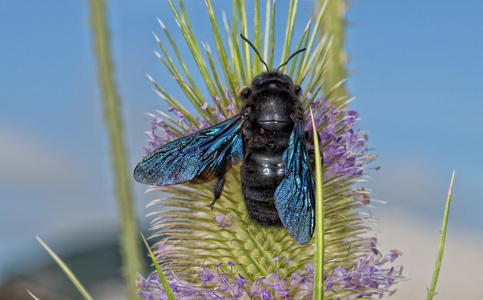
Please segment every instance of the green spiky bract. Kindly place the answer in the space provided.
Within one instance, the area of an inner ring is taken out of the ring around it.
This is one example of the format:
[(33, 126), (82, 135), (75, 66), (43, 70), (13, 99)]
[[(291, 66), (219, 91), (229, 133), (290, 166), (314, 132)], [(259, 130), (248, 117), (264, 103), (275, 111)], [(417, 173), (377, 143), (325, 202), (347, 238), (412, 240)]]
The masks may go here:
[(440, 270), (443, 256), (447, 228), (452, 192), (455, 174), (455, 171), (453, 171), (448, 193), (446, 204), (443, 221), (440, 239), (440, 244), (434, 272), (433, 271), (433, 276), (432, 281), (430, 287), (428, 291), (427, 299), (429, 300), (433, 299)]
[(346, 9), (348, 5), (346, 0), (334, 0), (330, 1), (324, 0), (317, 0), (317, 6), (326, 10), (326, 17), (323, 18), (322, 23), (323, 32), (332, 37), (332, 43), (329, 52), (331, 58), (328, 62), (327, 67), (327, 72), (324, 78), (322, 85), (325, 90), (332, 90), (333, 101), (336, 106), (343, 105), (348, 94), (347, 90), (345, 86), (345, 81), (347, 77), (347, 71), (346, 69), (348, 60), (346, 51), (344, 47), (346, 22), (344, 18)]
[[(327, 70), (328, 55), (331, 39), (328, 34), (322, 34), (321, 26), (324, 15), (323, 9), (314, 13), (302, 32), (294, 32), (298, 0), (290, 0), (286, 26), (284, 30), (285, 40), (275, 42), (275, 2), (267, 0), (264, 14), (260, 12), (260, 1), (254, 1), (254, 19), (248, 17), (244, 0), (233, 0), (233, 20), (229, 21), (224, 13), (221, 27), (210, 0), (205, 0), (216, 50), (215, 55), (206, 43), (200, 43), (196, 37), (182, 1), (176, 4), (169, 0), (177, 25), (187, 45), (176, 44), (164, 23), (159, 21), (166, 36), (162, 39), (156, 36), (160, 49), (159, 58), (184, 93), (183, 97), (189, 101), (199, 115), (198, 119), (162, 86), (153, 81), (157, 93), (172, 107), (181, 112), (190, 124), (197, 124), (204, 119), (213, 126), (215, 112), (213, 104), (207, 109), (201, 109), (204, 102), (219, 96), (218, 106), (227, 119), (235, 114), (225, 108), (232, 103), (226, 92), (230, 91), (234, 96), (244, 85), (249, 85), (253, 77), (264, 71), (264, 67), (248, 44), (239, 38), (240, 33), (249, 38), (260, 51), (269, 68), (276, 68), (295, 51), (302, 48), (308, 49), (294, 58), (280, 70), (289, 75), (305, 91), (302, 100), (307, 112), (310, 105), (305, 96), (308, 91), (314, 100), (325, 96), (327, 100), (342, 103), (336, 110), (346, 111), (349, 100), (339, 97), (334, 100), (330, 90), (323, 90), (322, 86)], [(253, 282), (257, 278), (276, 271), (276, 265), (270, 260), (275, 257), (281, 257), (278, 268), (283, 269), (286, 264), (284, 258), (291, 259), (290, 265), (302, 269), (313, 261), (315, 248), (313, 242), (303, 246), (297, 244), (283, 228), (262, 227), (252, 221), (248, 216), (241, 187), (240, 166), (235, 166), (227, 173), (223, 194), (212, 210), (207, 206), (213, 201), (213, 184), (190, 185), (186, 184), (162, 187), (152, 187), (151, 191), (168, 192), (170, 197), (157, 200), (151, 204), (161, 206), (152, 225), (153, 238), (157, 240), (154, 251), (162, 265), (177, 276), (189, 277), (200, 263), (207, 267), (222, 263), (235, 263), (234, 272)], [(344, 179), (335, 177), (323, 181), (325, 236), (325, 254), (332, 264), (324, 270), (327, 274), (337, 263), (349, 267), (354, 263), (353, 258), (368, 251), (360, 235), (370, 231), (367, 216), (356, 210), (364, 205), (353, 200), (354, 191), (350, 187), (358, 178)], [(160, 112), (169, 130), (177, 137), (183, 136), (187, 128), (168, 115)], [(188, 47), (203, 80), (194, 82), (194, 67), (190, 68), (180, 53), (180, 47)], [(215, 215), (232, 215), (234, 221), (229, 227), (219, 227), (215, 221)], [(281, 53), (280, 62), (273, 62), (274, 52)], [(233, 104), (239, 112), (241, 106), (240, 101), (236, 100)], [(254, 21), (253, 32), (248, 30), (248, 22)], [(287, 277), (298, 270), (292, 267), (288, 270)], [(265, 15), (265, 21), (260, 20)]]

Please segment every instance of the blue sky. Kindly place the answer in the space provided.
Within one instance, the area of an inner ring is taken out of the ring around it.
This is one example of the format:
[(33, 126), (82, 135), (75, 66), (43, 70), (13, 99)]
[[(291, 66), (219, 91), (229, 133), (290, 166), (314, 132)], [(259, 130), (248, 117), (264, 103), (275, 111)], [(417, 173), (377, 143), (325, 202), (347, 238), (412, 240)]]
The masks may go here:
[[(465, 1), (464, 5), (454, 1), (353, 1), (348, 11), (347, 48), (350, 61), (348, 87), (355, 100), (351, 107), (360, 113), (359, 128), (369, 132), (369, 144), (379, 156), (374, 166), (382, 166), (381, 170), (368, 173), (372, 178), (366, 186), (374, 190), (373, 197), (390, 202), (384, 206), (378, 205), (373, 212), (378, 217), (399, 215), (440, 224), (452, 169), (457, 170), (449, 225), (483, 235), (483, 174), (482, 170), (483, 122), (480, 115), (483, 110), (483, 38), (483, 1)], [(9, 271), (20, 248), (43, 257), (33, 235), (39, 235), (59, 249), (74, 248), (86, 241), (101, 240), (103, 232), (109, 232), (116, 229), (116, 211), (107, 143), (89, 23), (89, 11), (85, 1), (1, 1), (0, 6), (0, 91), (0, 196), (2, 207), (0, 214), (0, 269)], [(125, 130), (131, 169), (144, 155), (145, 138), (142, 132), (150, 128), (144, 113), (168, 107), (151, 90), (152, 86), (144, 73), (149, 73), (158, 83), (170, 79), (152, 51), (158, 47), (151, 31), (163, 36), (156, 18), (160, 17), (170, 29), (176, 30), (169, 6), (163, 1), (121, 1), (109, 1), (109, 22), (117, 82), (121, 99)], [(209, 24), (203, 1), (185, 1), (201, 40), (210, 38), (205, 29)], [(143, 216), (150, 211), (144, 207), (153, 196), (143, 194), (145, 187), (135, 184), (138, 214), (145, 225), (147, 221)], [(300, 1), (299, 27), (305, 23), (311, 10), (312, 1)], [(225, 1), (212, 1), (220, 18), (222, 9), (231, 12)], [(74, 230), (80, 235), (69, 241)]]

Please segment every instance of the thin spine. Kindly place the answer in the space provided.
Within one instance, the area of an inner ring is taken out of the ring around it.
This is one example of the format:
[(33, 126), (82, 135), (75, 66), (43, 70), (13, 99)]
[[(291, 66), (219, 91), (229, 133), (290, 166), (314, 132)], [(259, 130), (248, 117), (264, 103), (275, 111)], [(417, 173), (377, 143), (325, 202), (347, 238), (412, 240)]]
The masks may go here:
[(275, 13), (276, 7), (275, 0), (273, 0), (271, 15), (270, 22), (270, 28), (271, 26), (270, 35), (270, 52), (269, 56), (270, 58), (268, 64), (269, 68), (272, 69), (273, 67), (273, 62), (274, 58), (273, 58), (275, 43)]
[[(245, 64), (245, 78), (248, 83), (253, 77), (253, 65), (251, 60), (251, 56), (252, 50), (246, 42), (242, 44), (243, 53)], [(249, 39), (251, 39), (248, 33), (248, 27), (246, 13), (246, 8), (244, 0), (238, 0), (239, 13), (240, 21), (241, 33)]]
[[(254, 37), (253, 42), (256, 48), (258, 49), (262, 49), (261, 46), (261, 28), (260, 9), (260, 5), (259, 0), (254, 0)], [(259, 59), (254, 59), (254, 64), (253, 68), (255, 74), (260, 74), (261, 72), (261, 68), (263, 68), (263, 66)]]
[[(347, 78), (347, 55), (344, 49), (345, 27), (344, 17), (347, 5), (345, 0), (334, 1), (320, 0), (319, 3), (326, 6), (326, 15), (322, 21), (322, 34), (327, 33), (333, 38), (333, 44), (330, 50), (332, 51), (332, 56), (329, 62), (327, 75), (323, 83), (323, 89), (327, 90), (331, 89), (344, 79)], [(342, 99), (348, 97), (348, 93), (345, 87), (345, 85), (341, 84), (332, 93), (333, 96), (326, 98), (340, 107)]]
[[(300, 70), (300, 63), (296, 63), (300, 60), (303, 60), (303, 58), (306, 54), (306, 51), (302, 51), (304, 52), (298, 54), (297, 56), (292, 59), (291, 64), (290, 71), (285, 73), (287, 73), (291, 78), (293, 78), (294, 82), (300, 82), (300, 73), (302, 72), (297, 72), (294, 77), (294, 75), (295, 69)], [(299, 40), (295, 49), (295, 50), (299, 50), (306, 47), (302, 47), (302, 44), (306, 44), (308, 31), (306, 30), (310, 30), (310, 20)]]
[(266, 0), (266, 6), (265, 19), (264, 38), (262, 55), (263, 59), (267, 62), (269, 46), (270, 25), (269, 19), (270, 20), (271, 9), (270, 2), (272, 0)]
[(281, 63), (285, 62), (288, 58), (290, 50), (290, 45), (291, 45), (294, 27), (297, 12), (298, 4), (298, 0), (291, 0), (289, 6), (289, 8), (287, 24), (285, 32), (285, 38), (284, 42), (282, 58)]
[[(175, 19), (179, 27), (187, 45), (198, 68), (198, 69), (211, 96), (216, 96), (216, 89), (213, 84), (202, 55), (196, 40), (194, 40), (193, 35), (190, 24), (183, 6), (181, 4), (181, 10), (183, 15), (183, 19), (174, 5), (172, 0), (168, 0), (173, 12), (175, 15)], [(196, 100), (200, 106), (204, 103), (201, 102), (202, 97)]]
[[(199, 66), (200, 71), (205, 84), (209, 92), (212, 96), (216, 96), (216, 88), (212, 80), (200, 49), (196, 38), (192, 29), (191, 24), (182, 0), (178, 0), (183, 17), (184, 23), (186, 25), (187, 31), (189, 38), (189, 42), (192, 46), (197, 56), (193, 55), (196, 62)], [(203, 99), (202, 97), (199, 99)]]
[[(223, 71), (226, 80), (228, 84), (229, 90), (234, 91), (236, 90), (237, 82), (236, 78), (233, 78), (234, 71), (231, 68), (225, 48), (221, 39), (220, 32), (221, 31), (217, 23), (212, 5), (211, 0), (205, 0), (212, 27), (212, 30), (215, 42), (216, 48)], [(221, 97), (224, 98), (224, 95)]]
[[(202, 95), (199, 89), (191, 75), (184, 61), (176, 44), (171, 35), (159, 18), (158, 20), (173, 50), (174, 51), (183, 71), (184, 74), (188, 80), (191, 88), (187, 88), (186, 85), (181, 87), (183, 91), (188, 97), (191, 103), (195, 106), (201, 106), (199, 99), (202, 99)], [(169, 70), (173, 73), (170, 73), (177, 81), (184, 82), (183, 76), (174, 63), (171, 57), (168, 53), (166, 49), (159, 39), (157, 38), (158, 43), (162, 50), (164, 55), (165, 56), (170, 67)], [(178, 21), (178, 26), (181, 26), (179, 22)]]
[(224, 88), (223, 90), (223, 85), (217, 69), (209, 46), (204, 43), (202, 43), (204, 49), (207, 56), (209, 65), (218, 91), (218, 95), (220, 95), (220, 97), (226, 98)]

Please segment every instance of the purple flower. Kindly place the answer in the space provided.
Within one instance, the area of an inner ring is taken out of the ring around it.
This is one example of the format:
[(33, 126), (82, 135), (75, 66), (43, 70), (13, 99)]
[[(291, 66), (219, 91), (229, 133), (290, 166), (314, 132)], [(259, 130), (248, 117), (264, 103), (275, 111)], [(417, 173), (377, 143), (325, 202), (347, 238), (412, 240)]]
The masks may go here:
[[(311, 103), (312, 98), (312, 94), (310, 91), (306, 93), (306, 101), (310, 103)], [(311, 108), (314, 109), (314, 107)]]
[(288, 295), (289, 290), (290, 289), (286, 288), (287, 284), (284, 278), (279, 278), (279, 275), (274, 273), (269, 273), (262, 281), (267, 287), (271, 287), (276, 293), (278, 295)]
[(200, 277), (202, 281), (202, 284), (205, 285), (209, 282), (211, 283), (215, 283), (216, 282), (215, 278), (216, 279), (217, 274), (211, 270), (208, 269), (203, 267), (201, 272), (200, 273)]
[(178, 116), (178, 121), (176, 122), (181, 123), (184, 121), (185, 121), (184, 116), (184, 114), (180, 111), (176, 111), (176, 115)]
[(215, 113), (214, 113), (217, 118), (219, 122), (225, 121), (226, 119), (226, 118), (220, 110), (218, 106), (216, 104), (215, 109)]
[[(324, 162), (325, 170), (324, 177), (329, 178), (340, 177), (340, 179), (353, 178), (362, 175), (362, 166), (367, 163), (364, 135), (361, 131), (354, 129), (355, 123), (359, 114), (353, 110), (345, 111), (327, 102), (325, 98), (313, 100), (311, 94), (307, 94), (306, 98), (309, 102), (314, 114), (314, 121), (319, 133), (319, 144), (324, 157)], [(307, 131), (312, 131), (312, 124), (310, 118), (307, 118), (304, 129)]]
[(199, 128), (201, 130), (211, 127), (211, 125), (207, 122), (204, 120), (200, 123)]
[[(200, 299), (238, 299), (249, 295), (257, 299), (289, 299), (296, 294), (300, 297), (310, 296), (313, 292), (314, 266), (310, 264), (306, 266), (305, 271), (293, 273), (289, 278), (278, 273), (271, 273), (256, 279), (251, 283), (241, 275), (235, 276), (233, 272), (234, 263), (228, 262), (230, 273), (226, 274), (221, 267), (222, 263), (217, 264), (214, 268), (216, 272), (200, 264), (201, 272), (195, 272), (201, 280), (199, 284), (183, 281), (173, 276), (167, 281), (175, 294), (176, 299), (193, 299), (189, 297)], [(378, 258), (373, 253), (359, 257), (355, 267), (348, 269), (343, 266), (334, 267), (333, 271), (324, 276), (324, 289), (336, 293), (342, 290), (355, 292), (357, 297), (363, 297), (380, 296), (387, 292), (391, 292), (392, 285), (402, 278), (398, 273), (395, 267), (386, 268), (382, 265), (393, 262), (401, 253), (394, 249), (390, 254)], [(139, 294), (147, 300), (156, 299), (167, 299), (166, 294), (157, 274), (154, 274), (140, 280), (137, 285)], [(272, 262), (277, 263), (279, 257), (275, 257)]]
[(377, 238), (373, 237), (367, 237), (363, 239), (363, 247), (367, 249), (370, 249), (372, 253), (376, 255), (380, 254), (380, 252), (377, 248)]
[(244, 286), (247, 282), (247, 281), (244, 277), (239, 274), (238, 273), (239, 278), (236, 278), (234, 281), (240, 288)]
[(220, 228), (225, 228), (231, 226), (233, 223), (233, 216), (231, 215), (225, 215), (227, 216), (221, 215), (217, 215), (215, 218), (215, 220), (217, 224), (217, 226), (222, 227)]
[(270, 292), (266, 289), (261, 289), (260, 296), (261, 300), (271, 300), (272, 298), (272, 296)]
[(362, 187), (360, 191), (353, 196), (354, 200), (355, 200), (365, 205), (367, 205), (369, 204), (371, 199), (367, 191)]
[(359, 257), (355, 268), (349, 270), (344, 267), (338, 267), (326, 278), (326, 289), (330, 289), (336, 291), (343, 288), (346, 291), (364, 291), (359, 293), (359, 297), (377, 295), (382, 296), (384, 292), (390, 292), (390, 288), (397, 280), (403, 278), (394, 272), (395, 268), (385, 269), (381, 266), (388, 262), (393, 262), (398, 256), (398, 252), (396, 252), (377, 258), (372, 251), (371, 254)]

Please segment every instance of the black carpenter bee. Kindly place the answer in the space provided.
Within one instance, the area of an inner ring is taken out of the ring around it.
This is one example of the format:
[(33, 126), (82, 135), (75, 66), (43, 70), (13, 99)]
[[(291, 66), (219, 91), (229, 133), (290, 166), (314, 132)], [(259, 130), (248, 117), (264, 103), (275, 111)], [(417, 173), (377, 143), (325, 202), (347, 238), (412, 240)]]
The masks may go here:
[(244, 104), (241, 113), (221, 123), (161, 146), (146, 156), (134, 169), (134, 179), (141, 183), (162, 186), (183, 183), (204, 183), (215, 179), (214, 200), (211, 204), (212, 208), (221, 195), (225, 179), (225, 173), (234, 165), (243, 161), (241, 168), (241, 181), (247, 209), (251, 218), (260, 224), (266, 226), (283, 226), (298, 244), (307, 244), (311, 239), (315, 226), (314, 179), (311, 169), (314, 157), (308, 154), (304, 128), (304, 113), (300, 99), (301, 88), (293, 83), (292, 79), (278, 70), (304, 49), (296, 51), (276, 70), (270, 70), (253, 44), (242, 35), (240, 35), (253, 49), (268, 71), (253, 78), (250, 88), (246, 86), (239, 95)]

